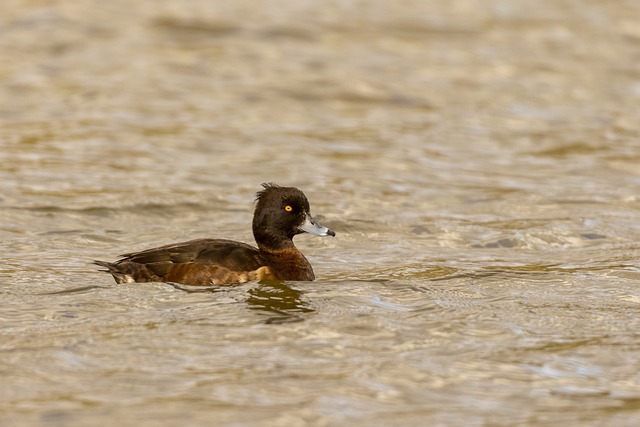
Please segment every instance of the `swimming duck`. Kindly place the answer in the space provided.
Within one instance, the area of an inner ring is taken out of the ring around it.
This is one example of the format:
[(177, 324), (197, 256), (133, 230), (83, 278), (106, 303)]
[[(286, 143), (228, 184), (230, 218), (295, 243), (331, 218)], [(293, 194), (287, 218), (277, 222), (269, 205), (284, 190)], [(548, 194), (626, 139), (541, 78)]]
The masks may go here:
[(189, 285), (214, 285), (233, 284), (256, 280), (276, 280), (313, 281), (315, 277), (312, 267), (306, 258), (295, 246), (292, 239), (297, 234), (308, 233), (320, 236), (335, 236), (335, 232), (317, 223), (311, 215), (308, 199), (302, 191), (294, 187), (282, 187), (272, 183), (262, 184), (263, 189), (256, 194), (256, 204), (252, 224), (253, 234), (258, 247), (235, 241), (222, 239), (198, 239), (125, 254), (117, 262), (93, 261), (112, 275), (117, 283), (148, 282), (171, 282)]

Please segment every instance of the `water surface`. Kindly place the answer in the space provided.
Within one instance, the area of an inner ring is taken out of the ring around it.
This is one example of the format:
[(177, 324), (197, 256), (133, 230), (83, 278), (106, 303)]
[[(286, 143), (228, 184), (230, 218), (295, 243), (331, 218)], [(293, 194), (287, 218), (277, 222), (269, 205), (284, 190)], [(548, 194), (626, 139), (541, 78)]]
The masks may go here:
[[(640, 186), (640, 39), (638, 2), (557, 1), (347, 2), (125, 2), (61, 1), (54, 4), (15, 0), (6, 3), (0, 22), (0, 376), (0, 425), (161, 425), (370, 426), (374, 425), (493, 426), (535, 425), (636, 426), (640, 417), (639, 330)], [(113, 260), (121, 253), (198, 237), (219, 237), (251, 242), (252, 200), (262, 181), (303, 188), (310, 200), (313, 214), (338, 234), (331, 240), (298, 235), (296, 242), (313, 264), (318, 280), (312, 283), (248, 283), (232, 287), (202, 288), (165, 284), (117, 284), (90, 264), (91, 259)]]

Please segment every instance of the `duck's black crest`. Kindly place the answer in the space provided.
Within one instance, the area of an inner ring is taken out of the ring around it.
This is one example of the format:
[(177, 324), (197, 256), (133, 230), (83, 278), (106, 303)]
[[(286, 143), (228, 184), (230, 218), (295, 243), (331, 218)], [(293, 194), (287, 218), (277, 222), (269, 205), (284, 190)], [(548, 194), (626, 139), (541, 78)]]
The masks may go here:
[(267, 193), (272, 189), (278, 189), (282, 187), (272, 182), (267, 182), (269, 183), (262, 183), (261, 186), (265, 189), (256, 193), (255, 198), (256, 201), (258, 201)]

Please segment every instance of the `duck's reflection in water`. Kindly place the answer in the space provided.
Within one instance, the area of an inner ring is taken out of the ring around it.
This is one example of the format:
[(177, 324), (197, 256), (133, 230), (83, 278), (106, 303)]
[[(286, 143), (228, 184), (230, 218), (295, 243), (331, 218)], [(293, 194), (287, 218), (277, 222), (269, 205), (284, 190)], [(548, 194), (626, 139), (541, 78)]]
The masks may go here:
[[(268, 315), (265, 323), (271, 324), (292, 322), (296, 322), (304, 320), (302, 314), (316, 311), (308, 306), (310, 305), (302, 300), (303, 292), (293, 288), (283, 281), (260, 281), (256, 286), (247, 290), (247, 297), (246, 301), (248, 308)], [(211, 293), (226, 292), (233, 287), (229, 286), (201, 287), (189, 286), (173, 283), (168, 284), (175, 288), (188, 293)]]
[(278, 323), (295, 322), (304, 320), (302, 314), (316, 311), (309, 307), (307, 303), (302, 300), (303, 292), (291, 287), (282, 281), (261, 281), (258, 286), (248, 290), (248, 297), (247, 302), (250, 309), (268, 313), (270, 315), (265, 323)]

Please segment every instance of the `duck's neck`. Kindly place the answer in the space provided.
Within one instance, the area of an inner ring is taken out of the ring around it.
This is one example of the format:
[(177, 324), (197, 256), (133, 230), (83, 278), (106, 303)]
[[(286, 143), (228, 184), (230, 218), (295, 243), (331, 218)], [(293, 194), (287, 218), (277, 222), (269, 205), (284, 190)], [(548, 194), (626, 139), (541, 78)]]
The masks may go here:
[(254, 238), (260, 250), (278, 250), (282, 249), (295, 248), (293, 241), (293, 235), (289, 236), (284, 235), (281, 231), (269, 229), (269, 226), (262, 226), (254, 220), (253, 231)]

